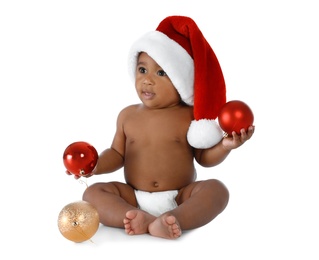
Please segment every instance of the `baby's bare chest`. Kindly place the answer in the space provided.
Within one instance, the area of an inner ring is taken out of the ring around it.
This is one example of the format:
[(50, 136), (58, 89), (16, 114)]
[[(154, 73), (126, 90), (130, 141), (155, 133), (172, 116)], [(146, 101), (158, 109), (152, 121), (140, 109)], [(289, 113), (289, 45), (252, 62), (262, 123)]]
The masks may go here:
[(181, 118), (170, 116), (164, 116), (160, 117), (152, 117), (148, 118), (144, 117), (137, 117), (133, 120), (128, 120), (124, 126), (124, 131), (127, 138), (136, 139), (155, 139), (159, 141), (164, 140), (181, 140), (185, 138), (187, 133), (190, 122), (190, 120), (185, 120)]

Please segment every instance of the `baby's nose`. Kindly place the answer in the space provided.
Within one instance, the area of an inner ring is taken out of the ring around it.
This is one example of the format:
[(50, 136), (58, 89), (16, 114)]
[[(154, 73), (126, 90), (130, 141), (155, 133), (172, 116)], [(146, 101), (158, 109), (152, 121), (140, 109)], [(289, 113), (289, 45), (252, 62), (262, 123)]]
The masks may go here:
[(147, 75), (147, 77), (146, 75), (143, 81), (144, 84), (153, 84), (154, 82), (153, 77), (151, 75)]

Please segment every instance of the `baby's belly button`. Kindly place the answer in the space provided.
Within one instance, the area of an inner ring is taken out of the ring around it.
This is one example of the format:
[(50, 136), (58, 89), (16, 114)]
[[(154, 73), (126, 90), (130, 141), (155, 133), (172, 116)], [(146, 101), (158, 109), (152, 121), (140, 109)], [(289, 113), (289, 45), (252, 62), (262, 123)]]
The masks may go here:
[(155, 181), (154, 183), (153, 181), (153, 186), (155, 187), (159, 187), (159, 183)]

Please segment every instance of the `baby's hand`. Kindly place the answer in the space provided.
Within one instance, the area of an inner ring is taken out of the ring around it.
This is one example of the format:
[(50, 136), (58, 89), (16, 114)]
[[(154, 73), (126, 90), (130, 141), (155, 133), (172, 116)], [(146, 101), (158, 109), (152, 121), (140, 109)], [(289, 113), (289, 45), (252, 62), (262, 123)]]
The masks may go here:
[(230, 150), (235, 149), (239, 147), (252, 137), (255, 127), (253, 126), (249, 126), (247, 133), (245, 129), (241, 129), (240, 134), (241, 135), (236, 134), (236, 131), (232, 132), (232, 136), (228, 136), (223, 139), (222, 142), (223, 145), (225, 149)]
[(93, 174), (94, 173), (90, 173), (85, 175), (75, 175), (70, 172), (67, 170), (66, 169), (66, 174), (70, 175), (74, 175), (74, 177), (76, 180), (82, 177), (86, 177), (87, 178), (92, 176)]

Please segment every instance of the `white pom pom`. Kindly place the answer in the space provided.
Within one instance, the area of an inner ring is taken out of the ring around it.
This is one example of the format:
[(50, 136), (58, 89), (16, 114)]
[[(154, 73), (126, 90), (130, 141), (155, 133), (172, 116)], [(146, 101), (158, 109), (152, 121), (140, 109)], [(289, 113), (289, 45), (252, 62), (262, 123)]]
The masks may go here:
[(215, 120), (202, 119), (197, 121), (195, 120), (192, 121), (187, 134), (187, 138), (190, 145), (195, 148), (202, 149), (206, 149), (212, 147), (218, 143), (223, 137), (223, 132), (222, 130)]

